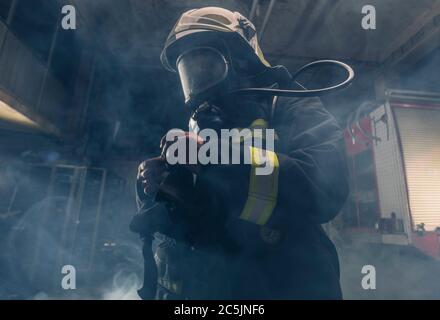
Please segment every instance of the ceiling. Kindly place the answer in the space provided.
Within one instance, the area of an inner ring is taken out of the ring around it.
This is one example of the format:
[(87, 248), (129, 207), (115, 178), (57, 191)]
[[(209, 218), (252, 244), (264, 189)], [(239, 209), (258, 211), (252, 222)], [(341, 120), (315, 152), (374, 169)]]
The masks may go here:
[[(294, 61), (322, 58), (331, 58), (370, 63), (380, 63), (406, 42), (434, 17), (440, 14), (440, 1), (436, 0), (320, 0), (279, 0), (274, 2), (273, 9), (269, 17), (261, 43), (264, 52), (272, 63), (283, 63), (288, 65)], [(180, 14), (189, 9), (205, 6), (219, 6), (239, 12), (250, 17), (253, 0), (186, 0), (182, 1), (166, 0), (73, 0), (83, 21), (91, 26), (104, 47), (116, 57), (121, 64), (134, 65), (157, 65), (160, 52), (166, 36)], [(361, 27), (362, 7), (367, 4), (375, 6), (377, 18), (377, 30), (365, 30)], [(260, 0), (252, 20), (259, 30), (270, 5), (270, 0)]]

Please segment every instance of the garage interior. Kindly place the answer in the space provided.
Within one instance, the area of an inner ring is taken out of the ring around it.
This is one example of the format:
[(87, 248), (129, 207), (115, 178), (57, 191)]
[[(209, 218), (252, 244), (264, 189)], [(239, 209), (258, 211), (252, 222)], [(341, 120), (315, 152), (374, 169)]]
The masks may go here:
[[(435, 194), (440, 194), (440, 134), (436, 126), (440, 103), (440, 0), (405, 1), (399, 0), (176, 0), (0, 0), (0, 299), (90, 298), (105, 299), (135, 299), (142, 276), (141, 242), (127, 227), (135, 211), (134, 187), (138, 163), (159, 153), (159, 139), (171, 128), (187, 128), (187, 113), (178, 77), (162, 68), (159, 56), (168, 33), (181, 13), (189, 9), (207, 6), (219, 6), (247, 15), (259, 31), (260, 46), (271, 65), (284, 65), (292, 72), (309, 62), (324, 59), (340, 60), (352, 65), (357, 77), (349, 88), (322, 98), (324, 104), (345, 129), (348, 161), (350, 165), (351, 192), (349, 200), (337, 219), (325, 227), (338, 248), (341, 261), (341, 278), (345, 299), (440, 299), (440, 287), (440, 205)], [(60, 269), (65, 264), (73, 264), (77, 269), (78, 290), (64, 291), (59, 287)], [(364, 290), (361, 285), (363, 265), (376, 266), (377, 290)], [(76, 30), (63, 30), (61, 8), (66, 4), (76, 7)], [(375, 30), (363, 30), (361, 23), (365, 4), (375, 6), (377, 22)], [(330, 83), (339, 77), (330, 70), (305, 75), (310, 83)], [(382, 154), (380, 142), (389, 141), (398, 154), (392, 159)], [(409, 162), (418, 153), (433, 154), (426, 162)], [(390, 185), (381, 178), (390, 171), (385, 163), (396, 170)], [(419, 165), (428, 166), (425, 180), (417, 175)], [(431, 147), (416, 148), (409, 154), (416, 133), (420, 133), (415, 143)], [(393, 196), (384, 191), (400, 189), (403, 195)], [(429, 199), (415, 197), (420, 193), (429, 194)], [(433, 116), (425, 116), (428, 108)], [(391, 197), (399, 209), (394, 209)]]

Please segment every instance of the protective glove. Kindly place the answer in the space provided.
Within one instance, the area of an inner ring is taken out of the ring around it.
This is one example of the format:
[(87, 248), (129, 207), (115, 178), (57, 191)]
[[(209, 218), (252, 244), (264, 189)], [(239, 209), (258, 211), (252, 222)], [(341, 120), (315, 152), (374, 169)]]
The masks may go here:
[[(185, 140), (182, 142), (186, 143), (186, 156), (185, 154), (186, 162), (182, 166), (188, 170), (193, 173), (198, 173), (201, 169), (201, 165), (197, 164), (189, 164), (189, 150), (191, 150), (189, 146), (194, 143), (197, 147), (197, 153), (199, 149), (205, 142), (201, 137), (194, 133), (190, 132), (176, 131), (176, 137), (174, 141), (167, 141), (166, 136), (162, 137), (160, 146), (162, 151), (161, 152), (161, 157), (166, 160), (167, 156), (168, 148), (174, 143), (175, 143), (179, 140)], [(198, 159), (197, 154), (195, 159)]]
[(161, 207), (153, 208), (156, 206), (155, 199), (159, 190), (159, 186), (163, 180), (166, 173), (166, 163), (161, 157), (156, 157), (142, 162), (138, 168), (138, 171), (136, 185), (136, 198), (138, 209), (138, 213), (133, 218), (130, 224), (131, 231), (141, 234), (148, 234), (152, 231), (156, 231), (157, 227), (164, 218), (162, 214), (156, 214), (157, 211), (160, 211)]
[(138, 195), (145, 200), (153, 200), (156, 196), (159, 189), (160, 184), (165, 177), (167, 169), (167, 165), (165, 160), (161, 157), (157, 157), (155, 158), (149, 159), (141, 163), (138, 169), (137, 182), (140, 189), (138, 191)]

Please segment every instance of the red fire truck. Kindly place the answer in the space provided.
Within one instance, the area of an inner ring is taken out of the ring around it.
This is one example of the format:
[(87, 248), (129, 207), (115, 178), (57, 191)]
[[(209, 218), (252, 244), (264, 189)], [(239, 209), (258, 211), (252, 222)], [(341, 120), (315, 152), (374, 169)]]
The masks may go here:
[(347, 127), (345, 134), (346, 149), (350, 171), (351, 194), (341, 215), (343, 234), (359, 241), (398, 245), (413, 246), (430, 256), (440, 260), (440, 94), (410, 91), (386, 90), (386, 99), (362, 115), (354, 118)]

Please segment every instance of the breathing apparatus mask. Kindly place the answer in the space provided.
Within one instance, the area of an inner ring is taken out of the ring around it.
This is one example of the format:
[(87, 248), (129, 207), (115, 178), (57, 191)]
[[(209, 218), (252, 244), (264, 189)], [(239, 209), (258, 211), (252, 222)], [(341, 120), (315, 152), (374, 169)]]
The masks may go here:
[(186, 104), (194, 107), (199, 102), (210, 100), (210, 98), (222, 89), (226, 89), (228, 83), (224, 80), (228, 77), (230, 67), (226, 59), (219, 51), (214, 48), (208, 47), (200, 47), (186, 51), (178, 57), (176, 64), (181, 82)]

